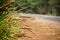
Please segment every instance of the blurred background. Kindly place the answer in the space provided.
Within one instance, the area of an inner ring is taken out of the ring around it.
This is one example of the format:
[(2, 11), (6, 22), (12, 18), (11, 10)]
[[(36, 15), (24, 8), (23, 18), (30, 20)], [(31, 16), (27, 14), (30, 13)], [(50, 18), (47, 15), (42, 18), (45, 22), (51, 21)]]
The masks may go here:
[[(16, 11), (26, 13), (37, 14), (50, 15), (56, 16), (60, 16), (60, 0), (0, 0), (0, 19), (1, 17), (0, 21), (1, 20), (5, 18), (5, 15), (9, 14), (11, 11)], [(17, 10), (24, 9), (22, 8), (26, 8), (24, 10), (20, 11)]]
[(26, 7), (28, 7), (26, 9), (21, 12), (29, 13), (42, 14), (47, 15), (51, 15), (60, 16), (60, 0), (15, 0), (15, 4), (16, 10), (18, 10), (22, 8), (23, 6), (23, 8)]

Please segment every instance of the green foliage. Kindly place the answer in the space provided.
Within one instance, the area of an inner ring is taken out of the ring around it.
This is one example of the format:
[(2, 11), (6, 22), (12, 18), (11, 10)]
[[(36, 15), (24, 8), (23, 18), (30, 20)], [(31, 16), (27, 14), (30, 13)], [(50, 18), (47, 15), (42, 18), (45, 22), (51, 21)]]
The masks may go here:
[(9, 0), (0, 0), (0, 6), (1, 6), (7, 1)]
[[(41, 1), (42, 0), (15, 0), (15, 5), (16, 3), (18, 7), (18, 5), (21, 7), (29, 7), (34, 8), (32, 7), (38, 6)], [(22, 5), (21, 6), (21, 4), (22, 4)]]
[[(59, 11), (57, 11), (56, 10), (56, 8), (54, 8), (58, 5), (56, 4), (59, 4), (59, 0), (15, 0), (15, 5), (17, 9), (21, 9), (23, 7), (27, 7), (27, 9), (22, 12), (29, 11), (29, 10), (33, 12), (33, 13), (44, 14), (51, 14), (51, 15), (59, 14), (57, 13), (56, 13), (57, 12)], [(54, 11), (53, 9), (55, 9), (55, 10), (56, 12), (55, 11), (55, 14), (54, 14), (53, 10)]]
[(16, 23), (12, 23), (15, 25), (11, 25), (11, 24), (13, 21), (14, 20), (10, 20), (8, 21), (4, 20), (0, 22), (0, 40), (7, 40), (14, 39), (14, 37), (12, 36), (16, 35), (17, 37), (18, 33), (21, 37), (23, 35), (21, 35), (23, 30), (19, 28), (21, 27), (17, 24)]
[(5, 16), (14, 10), (14, 4), (9, 5), (5, 7), (3, 7), (1, 6), (5, 6), (2, 4), (6, 4), (4, 3), (8, 4), (5, 2), (9, 2), (11, 0), (1, 0), (0, 3), (0, 7), (1, 7), (3, 8), (0, 8), (0, 21), (1, 21), (5, 18), (7, 17)]
[[(11, 19), (9, 20), (5, 19), (7, 20), (3, 20), (8, 16), (5, 15), (7, 15), (14, 10), (14, 4), (10, 4), (12, 5), (9, 5), (5, 7), (4, 7), (4, 10), (2, 10), (3, 8), (1, 8), (0, 9), (1, 9), (0, 12), (0, 40), (14, 40), (16, 39), (12, 36), (19, 34), (20, 34), (21, 37), (21, 35), (22, 29), (18, 28), (21, 27), (17, 24), (13, 25), (11, 25), (12, 21)], [(9, 2), (11, 0), (0, 0), (0, 6), (4, 6), (3, 4), (8, 1)], [(8, 19), (9, 19), (9, 18), (8, 17)], [(18, 25), (18, 26), (17, 27), (17, 25)]]
[(8, 22), (4, 21), (1, 21), (0, 24), (0, 40), (3, 40), (8, 34), (8, 32), (6, 32), (7, 28), (9, 28)]

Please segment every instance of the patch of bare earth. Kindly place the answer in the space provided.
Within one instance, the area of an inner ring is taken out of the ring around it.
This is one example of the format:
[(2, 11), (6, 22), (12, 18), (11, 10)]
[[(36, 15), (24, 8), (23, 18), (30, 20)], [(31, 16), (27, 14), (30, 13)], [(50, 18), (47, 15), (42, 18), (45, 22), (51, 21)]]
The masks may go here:
[(29, 19), (25, 20), (24, 24), (21, 25), (21, 27), (26, 28), (30, 28), (28, 29), (24, 29), (24, 30), (26, 37), (20, 38), (17, 39), (20, 40), (60, 40), (60, 23), (59, 22), (55, 22), (46, 20), (34, 19)]

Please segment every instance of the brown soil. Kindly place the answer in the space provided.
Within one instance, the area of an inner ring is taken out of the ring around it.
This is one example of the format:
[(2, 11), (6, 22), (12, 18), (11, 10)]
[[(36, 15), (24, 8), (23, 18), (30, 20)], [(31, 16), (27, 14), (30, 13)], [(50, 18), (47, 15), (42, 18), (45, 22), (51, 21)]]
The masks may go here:
[(17, 39), (20, 40), (60, 40), (60, 23), (59, 22), (55, 22), (46, 20), (34, 19), (28, 19), (23, 22), (25, 23), (21, 25), (21, 27), (26, 28), (28, 29), (24, 29), (24, 30), (26, 37), (20, 38)]

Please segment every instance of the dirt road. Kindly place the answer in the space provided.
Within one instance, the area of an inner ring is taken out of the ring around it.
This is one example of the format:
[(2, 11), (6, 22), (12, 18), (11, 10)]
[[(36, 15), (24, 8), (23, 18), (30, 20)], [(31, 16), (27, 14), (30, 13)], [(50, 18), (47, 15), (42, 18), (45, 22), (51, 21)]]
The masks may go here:
[(25, 33), (26, 36), (30, 36), (28, 37), (23, 37), (23, 39), (18, 39), (21, 40), (60, 40), (60, 23), (56, 22), (49, 21), (43, 20), (37, 20), (33, 19), (35, 20), (27, 20), (25, 23), (25, 25), (20, 26), (26, 28), (27, 27), (31, 29), (31, 30), (24, 29)]
[[(45, 16), (43, 17), (39, 15), (37, 16), (37, 15), (30, 15), (31, 16), (31, 18), (27, 18), (27, 19), (25, 19), (25, 21), (24, 21), (24, 25), (22, 24), (21, 27), (27, 28), (26, 27), (30, 29), (24, 29), (25, 35), (27, 36), (22, 38), (18, 38), (18, 40), (60, 40), (60, 18), (58, 18), (59, 22), (58, 21), (55, 21), (56, 18), (58, 17), (55, 18), (55, 17), (53, 18), (52, 17), (49, 19), (49, 17)], [(24, 15), (24, 16), (29, 16), (29, 15)], [(49, 20), (45, 20), (45, 19), (49, 19)], [(53, 21), (50, 21), (53, 20)], [(37, 17), (39, 17), (37, 18)], [(44, 19), (44, 18), (46, 18)], [(46, 17), (47, 17), (47, 18)], [(51, 18), (52, 18), (52, 19)], [(51, 19), (51, 20), (50, 19)]]

